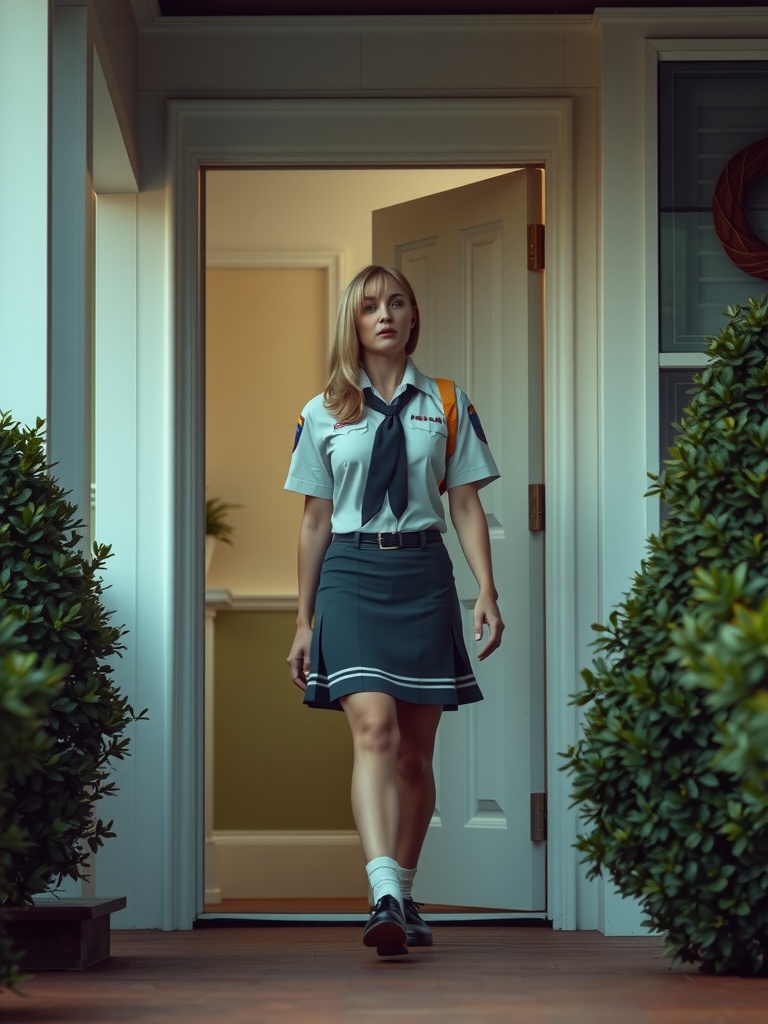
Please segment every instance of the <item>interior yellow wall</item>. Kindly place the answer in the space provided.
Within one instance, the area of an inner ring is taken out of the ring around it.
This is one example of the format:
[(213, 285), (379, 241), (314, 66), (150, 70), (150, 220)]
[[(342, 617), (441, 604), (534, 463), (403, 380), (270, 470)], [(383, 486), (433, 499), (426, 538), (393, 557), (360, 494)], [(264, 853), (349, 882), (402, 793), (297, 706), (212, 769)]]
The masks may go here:
[(308, 709), (301, 702), (301, 694), (289, 680), (285, 658), (293, 637), (296, 613), (274, 612), (227, 612), (216, 617), (215, 777), (214, 822), (215, 830), (350, 830), (355, 828), (350, 809), (351, 743), (344, 714)]
[[(235, 531), (232, 546), (219, 544), (205, 585), (230, 591), (235, 598), (268, 600), (296, 594), (296, 545), (303, 502), (301, 496), (283, 491), (298, 415), (304, 403), (324, 387), (327, 361), (326, 271), (318, 269), (213, 269), (206, 273), (207, 494), (243, 506), (230, 514)], [(349, 797), (351, 753), (347, 722), (342, 714), (308, 710), (290, 680), (286, 659), (295, 631), (295, 611), (236, 611), (219, 611), (215, 624), (214, 828), (218, 830), (294, 830), (353, 829)]]
[(206, 484), (208, 496), (241, 506), (230, 514), (235, 533), (233, 546), (219, 543), (206, 582), (207, 587), (227, 589), (236, 594), (261, 595), (296, 595), (296, 542), (303, 504), (301, 497), (283, 490), (292, 448), (297, 418), (305, 402), (324, 388), (327, 362), (327, 316), (326, 275), (323, 269), (218, 269), (208, 269), (206, 281)]
[(372, 259), (372, 211), (508, 172), (506, 168), (420, 168), (320, 169), (225, 169), (206, 172), (206, 244), (209, 255), (253, 250), (282, 252), (293, 247), (302, 252), (333, 252), (342, 256), (341, 287)]

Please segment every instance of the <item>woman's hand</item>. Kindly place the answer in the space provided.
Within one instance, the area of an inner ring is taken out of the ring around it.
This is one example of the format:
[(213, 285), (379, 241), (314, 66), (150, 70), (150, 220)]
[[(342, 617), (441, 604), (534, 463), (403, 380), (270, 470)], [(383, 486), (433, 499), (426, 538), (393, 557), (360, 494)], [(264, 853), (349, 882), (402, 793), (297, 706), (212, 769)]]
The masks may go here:
[(497, 593), (493, 580), (490, 541), (486, 517), (479, 498), (477, 484), (466, 484), (448, 490), (450, 514), (467, 561), (478, 583), (480, 589), (474, 612), (474, 634), (477, 641), (482, 641), (484, 626), (488, 625), (490, 633), (489, 639), (479, 652), (478, 659), (482, 661), (500, 646), (504, 626), (497, 604)]
[(475, 640), (479, 642), (483, 638), (484, 625), (488, 625), (490, 633), (487, 643), (483, 646), (478, 655), (478, 659), (482, 661), (500, 646), (503, 632), (505, 625), (502, 621), (496, 601), (493, 597), (481, 594), (476, 602), (474, 612)]
[(310, 657), (312, 634), (311, 622), (313, 618), (315, 599), (324, 555), (331, 541), (331, 518), (333, 506), (331, 500), (306, 495), (299, 537), (298, 564), (298, 609), (296, 634), (288, 659), (293, 683), (302, 691), (306, 690), (310, 666)]
[(290, 667), (292, 681), (300, 690), (305, 691), (307, 687), (307, 679), (310, 669), (310, 655), (312, 632), (311, 627), (298, 627), (290, 653), (287, 660)]

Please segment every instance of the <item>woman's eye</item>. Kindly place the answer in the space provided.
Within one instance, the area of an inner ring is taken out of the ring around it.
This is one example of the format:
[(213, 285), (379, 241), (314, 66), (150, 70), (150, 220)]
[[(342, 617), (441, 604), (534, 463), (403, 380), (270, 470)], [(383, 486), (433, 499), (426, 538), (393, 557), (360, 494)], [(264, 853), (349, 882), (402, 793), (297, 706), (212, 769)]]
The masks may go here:
[(362, 311), (365, 313), (370, 313), (374, 311), (375, 307), (371, 304), (367, 304), (363, 306)]
[(391, 304), (394, 308), (398, 308), (402, 307), (403, 304), (402, 300), (394, 300)]

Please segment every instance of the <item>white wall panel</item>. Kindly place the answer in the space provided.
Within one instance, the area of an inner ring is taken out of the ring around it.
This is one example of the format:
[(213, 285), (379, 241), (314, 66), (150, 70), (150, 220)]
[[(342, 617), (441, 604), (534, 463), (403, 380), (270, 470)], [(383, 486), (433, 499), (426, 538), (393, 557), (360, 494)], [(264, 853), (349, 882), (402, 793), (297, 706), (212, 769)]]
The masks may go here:
[(93, 223), (92, 160), (93, 58), (87, 7), (56, 7), (54, 19), (51, 180), (51, 328), (48, 448), (58, 476), (85, 525), (82, 531), (85, 551), (90, 549), (89, 525), (91, 504), (92, 444), (92, 371)]
[(146, 90), (169, 90), (175, 94), (224, 95), (235, 93), (312, 96), (403, 92), (456, 94), (464, 90), (517, 89), (531, 91), (598, 86), (597, 39), (590, 17), (511, 17), (487, 15), (432, 17), (263, 17), (258, 19), (206, 18), (203, 26), (191, 19), (174, 18), (158, 21), (143, 31), (141, 39), (140, 87)]
[(422, 90), (474, 88), (489, 89), (508, 88), (511, 83), (525, 82), (528, 90), (563, 86), (563, 34), (545, 30), (547, 24), (537, 19), (510, 22), (509, 18), (450, 17), (436, 24), (430, 19), (411, 18), (405, 30), (400, 26), (392, 30), (360, 31), (361, 87), (365, 89), (389, 89), (395, 79), (400, 89)]
[(250, 24), (239, 31), (231, 24), (236, 19), (227, 19), (227, 26), (220, 26), (207, 19), (205, 30), (181, 27), (169, 35), (166, 59), (167, 87), (172, 91), (190, 87), (190, 71), (194, 71), (194, 87), (207, 96), (231, 90), (282, 92), (354, 91), (360, 88), (360, 49), (358, 33), (350, 29), (336, 29), (321, 21), (303, 30), (296, 24), (289, 32), (269, 24), (259, 25), (255, 32)]
[(23, 424), (34, 425), (37, 417), (47, 417), (49, 301), (48, 245), (49, 123), (49, 51), (50, 21), (48, 0), (0, 0), (0, 128), (4, 157), (0, 162), (0, 357), (0, 411), (9, 411)]

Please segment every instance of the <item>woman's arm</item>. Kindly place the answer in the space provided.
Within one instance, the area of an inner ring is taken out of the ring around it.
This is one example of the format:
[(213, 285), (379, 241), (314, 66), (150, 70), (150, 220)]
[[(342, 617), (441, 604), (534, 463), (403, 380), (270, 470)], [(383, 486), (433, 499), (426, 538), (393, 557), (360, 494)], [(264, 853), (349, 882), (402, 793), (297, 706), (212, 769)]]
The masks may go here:
[(504, 627), (497, 604), (498, 593), (494, 585), (489, 534), (485, 514), (480, 501), (477, 484), (468, 484), (448, 489), (450, 515), (467, 561), (478, 583), (480, 591), (474, 611), (475, 640), (482, 640), (484, 623), (488, 625), (490, 633), (489, 639), (478, 655), (481, 661), (499, 647)]
[(306, 496), (303, 516), (300, 528), (298, 550), (298, 610), (296, 635), (288, 659), (292, 680), (300, 689), (305, 690), (310, 669), (310, 651), (315, 600), (323, 558), (331, 540), (331, 523), (332, 503), (330, 499)]

